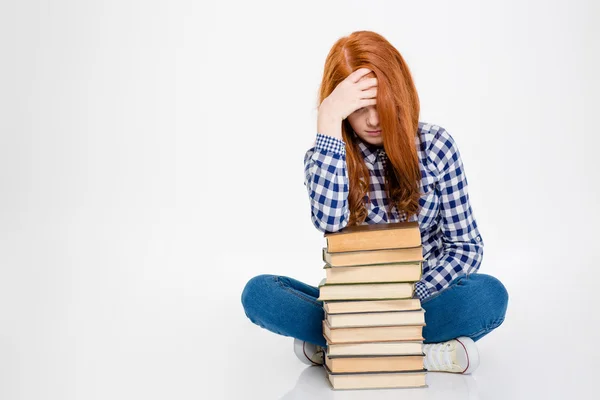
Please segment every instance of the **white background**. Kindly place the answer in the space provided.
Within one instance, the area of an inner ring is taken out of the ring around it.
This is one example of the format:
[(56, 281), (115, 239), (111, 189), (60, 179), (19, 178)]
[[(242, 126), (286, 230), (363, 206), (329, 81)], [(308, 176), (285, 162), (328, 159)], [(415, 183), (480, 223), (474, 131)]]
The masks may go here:
[(311, 223), (308, 196), (303, 183), (303, 157), (316, 135), (317, 91), (327, 53), (337, 39), (356, 30), (373, 30), (383, 35), (400, 51), (411, 69), (421, 101), (421, 120), (445, 127), (458, 142), (467, 175), (472, 208), (486, 246), (480, 272), (497, 276), (511, 295), (505, 323), (478, 343), (482, 366), (471, 376), (430, 374), (429, 389), (378, 392), (379, 398), (564, 398), (568, 395), (591, 396), (598, 370), (597, 311), (599, 192), (598, 130), (593, 123), (600, 106), (598, 1), (328, 1), (276, 2), (130, 1), (20, 1), (1, 2), (0, 17), (0, 399), (208, 399), (373, 398), (373, 392), (333, 392), (327, 385), (319, 368), (302, 365), (292, 353), (292, 338), (276, 335), (249, 322), (239, 299), (246, 281), (261, 273), (283, 274), (315, 285), (322, 277), (321, 249), (326, 241)]

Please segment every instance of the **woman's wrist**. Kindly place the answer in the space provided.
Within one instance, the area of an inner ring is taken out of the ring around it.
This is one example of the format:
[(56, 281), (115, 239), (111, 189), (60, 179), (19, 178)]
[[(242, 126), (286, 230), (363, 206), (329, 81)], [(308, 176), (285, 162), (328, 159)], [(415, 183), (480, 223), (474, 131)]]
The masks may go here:
[(340, 140), (343, 140), (341, 126), (342, 122), (342, 118), (338, 116), (328, 108), (326, 104), (322, 104), (319, 108), (317, 122), (317, 132), (326, 135), (334, 137)]

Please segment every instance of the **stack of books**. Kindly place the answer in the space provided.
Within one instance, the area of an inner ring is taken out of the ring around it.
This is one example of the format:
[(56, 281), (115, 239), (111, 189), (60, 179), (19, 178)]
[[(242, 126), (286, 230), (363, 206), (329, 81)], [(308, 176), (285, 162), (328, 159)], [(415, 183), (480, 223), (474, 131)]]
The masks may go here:
[(333, 389), (365, 389), (390, 388), (427, 387), (422, 348), (425, 317), (420, 301), (415, 295), (415, 283), (421, 279), (423, 262), (421, 236), (417, 221), (383, 224), (350, 226), (334, 233), (325, 233), (327, 245), (322, 252), (326, 276), (319, 284), (320, 293), (318, 299), (322, 301), (325, 317), (322, 323), (324, 336), (327, 342), (324, 366)]

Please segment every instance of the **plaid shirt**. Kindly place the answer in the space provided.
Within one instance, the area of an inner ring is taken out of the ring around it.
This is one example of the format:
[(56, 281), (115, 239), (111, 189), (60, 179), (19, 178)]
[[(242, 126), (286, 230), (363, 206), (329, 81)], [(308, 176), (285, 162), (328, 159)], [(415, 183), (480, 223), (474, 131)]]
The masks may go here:
[[(422, 300), (443, 289), (457, 276), (478, 271), (482, 260), (484, 243), (473, 215), (469, 200), (467, 179), (457, 145), (452, 136), (441, 126), (419, 122), (416, 144), (421, 173), (420, 189), (421, 193), (419, 214), (411, 216), (410, 221), (418, 221), (421, 234), (423, 250), (423, 277), (415, 286), (415, 295)], [(312, 223), (321, 232), (335, 232), (347, 226), (349, 216), (348, 198), (349, 182), (346, 164), (345, 141), (317, 132), (315, 144), (304, 155), (305, 185), (309, 195)], [(384, 149), (359, 140), (359, 147), (370, 174), (370, 201), (367, 205), (368, 216), (363, 224), (371, 224), (406, 221), (406, 214), (393, 207), (389, 216), (387, 212), (388, 201), (385, 191), (384, 181), (387, 156)]]

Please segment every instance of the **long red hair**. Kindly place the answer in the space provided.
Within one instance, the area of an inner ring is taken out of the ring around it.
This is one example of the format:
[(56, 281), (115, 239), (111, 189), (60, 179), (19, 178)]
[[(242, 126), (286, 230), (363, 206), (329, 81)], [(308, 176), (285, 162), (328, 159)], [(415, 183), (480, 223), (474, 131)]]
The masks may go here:
[[(377, 89), (376, 106), (382, 131), (384, 148), (388, 158), (385, 181), (388, 203), (388, 216), (391, 216), (391, 210), (394, 205), (402, 218), (408, 218), (418, 213), (420, 193), (419, 184), (421, 176), (415, 142), (418, 131), (420, 104), (417, 92), (409, 69), (400, 53), (381, 35), (371, 31), (357, 31), (336, 41), (326, 58), (323, 76), (319, 92), (318, 105), (351, 73), (357, 69), (365, 67), (372, 71), (366, 77), (377, 77)], [(355, 135), (348, 120), (344, 119), (342, 125), (342, 133), (346, 146), (346, 157), (349, 180), (349, 200), (350, 218), (347, 226), (363, 224), (367, 216), (365, 199), (369, 201), (369, 189), (370, 175), (358, 145), (359, 137)]]

